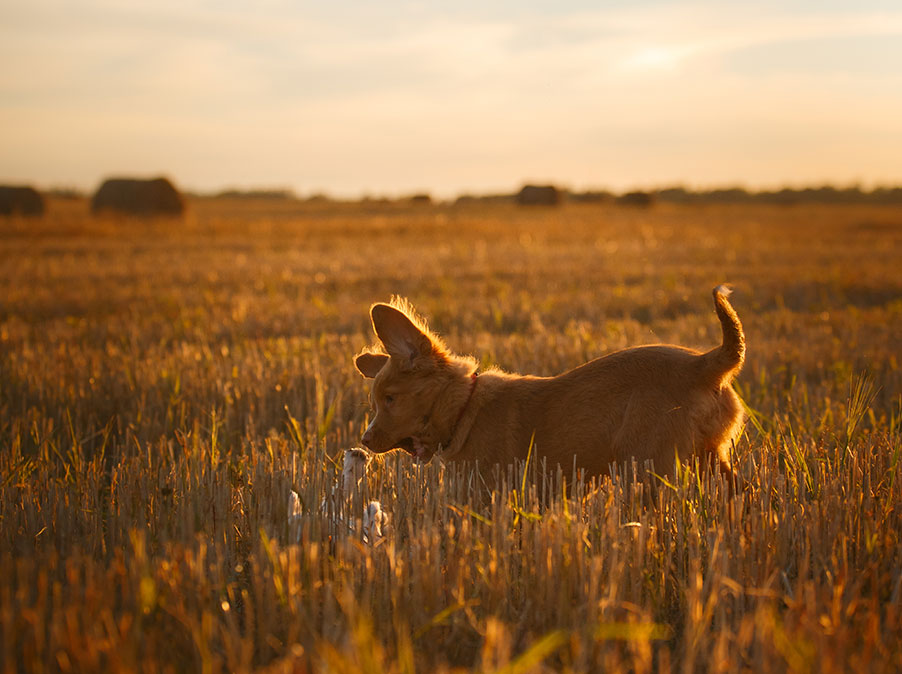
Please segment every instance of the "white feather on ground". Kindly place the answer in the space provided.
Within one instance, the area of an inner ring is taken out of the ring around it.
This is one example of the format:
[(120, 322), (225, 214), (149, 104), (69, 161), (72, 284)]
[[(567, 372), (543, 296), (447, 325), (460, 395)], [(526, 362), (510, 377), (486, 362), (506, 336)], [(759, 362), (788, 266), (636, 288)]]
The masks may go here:
[(303, 509), (299, 495), (294, 490), (290, 490), (289, 497), (288, 513), (289, 535), (289, 542), (296, 543), (300, 542), (301, 536), (301, 520)]
[(365, 450), (361, 448), (353, 448), (345, 451), (342, 473), (342, 485), (345, 495), (349, 496), (359, 489), (360, 485), (366, 474), (367, 469), (372, 459), (371, 455)]
[(388, 523), (388, 515), (383, 511), (380, 501), (371, 501), (365, 509), (363, 523), (364, 535), (367, 540), (374, 543), (383, 537), (384, 533), (384, 529)]
[[(321, 503), (321, 509), (324, 513), (330, 510), (334, 513), (333, 522), (337, 529), (347, 528), (351, 532), (356, 531), (359, 520), (355, 517), (343, 518), (342, 513), (361, 497), (361, 486), (372, 458), (368, 452), (361, 448), (354, 448), (345, 451), (340, 484), (324, 497)], [(364, 540), (373, 545), (385, 535), (389, 518), (379, 501), (370, 501), (364, 509), (362, 525)], [(303, 509), (300, 497), (294, 490), (290, 490), (288, 509), (289, 535), (291, 542), (301, 542), (301, 521)]]

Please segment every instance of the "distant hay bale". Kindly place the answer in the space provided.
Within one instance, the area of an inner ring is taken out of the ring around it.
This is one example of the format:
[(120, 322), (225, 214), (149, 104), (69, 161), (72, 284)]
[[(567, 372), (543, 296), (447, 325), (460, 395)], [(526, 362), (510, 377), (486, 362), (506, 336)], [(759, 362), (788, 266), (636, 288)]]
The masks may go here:
[(433, 202), (431, 195), (427, 193), (419, 193), (411, 196), (409, 199), (410, 204), (415, 205), (431, 205)]
[(105, 180), (93, 197), (91, 205), (92, 212), (96, 214), (106, 211), (112, 211), (130, 215), (147, 216), (178, 216), (184, 212), (184, 203), (181, 195), (168, 179), (162, 177), (153, 179), (113, 178)]
[(560, 204), (562, 199), (561, 191), (553, 185), (524, 185), (516, 196), (516, 202), (521, 205), (535, 205), (554, 206)]
[(616, 203), (621, 205), (644, 208), (650, 207), (654, 204), (655, 198), (653, 194), (641, 191), (633, 191), (624, 194), (617, 198)]
[(45, 208), (43, 197), (33, 188), (29, 186), (0, 186), (0, 215), (14, 215), (37, 216), (43, 215)]

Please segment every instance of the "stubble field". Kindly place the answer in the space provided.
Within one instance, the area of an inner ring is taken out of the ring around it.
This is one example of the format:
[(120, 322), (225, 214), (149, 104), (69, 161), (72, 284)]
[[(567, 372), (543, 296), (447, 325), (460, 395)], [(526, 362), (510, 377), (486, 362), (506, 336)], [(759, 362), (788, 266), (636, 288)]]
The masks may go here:
[[(0, 220), (0, 661), (3, 671), (587, 672), (900, 671), (902, 659), (902, 208), (858, 206), (657, 206), (648, 210), (585, 204), (552, 209), (491, 205), (330, 204), (198, 199), (181, 222), (88, 217), (81, 201), (54, 201), (44, 220)], [(344, 449), (355, 446), (368, 419), (367, 386), (353, 368), (352, 355), (373, 341), (367, 308), (396, 294), (407, 296), (454, 349), (508, 370), (548, 375), (625, 346), (667, 341), (707, 350), (721, 339), (709, 291), (723, 281), (735, 285), (732, 299), (747, 332), (748, 360), (735, 386), (749, 407), (749, 421), (735, 452), (748, 489), (732, 495), (721, 479), (685, 464), (667, 481), (634, 482), (620, 466), (598, 480), (534, 464), (501, 468), (494, 484), (480, 483), (465, 467), (418, 466), (396, 453), (374, 463), (362, 497), (380, 499), (392, 522), (383, 540), (364, 542), (357, 505), (334, 496)], [(288, 490), (297, 490), (305, 509), (299, 525), (288, 523)]]

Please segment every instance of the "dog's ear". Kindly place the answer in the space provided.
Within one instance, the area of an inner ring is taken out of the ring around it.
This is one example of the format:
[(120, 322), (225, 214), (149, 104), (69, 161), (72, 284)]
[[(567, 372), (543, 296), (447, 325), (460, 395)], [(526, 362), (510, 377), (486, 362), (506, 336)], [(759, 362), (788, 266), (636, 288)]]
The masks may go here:
[(384, 345), (386, 350), (391, 357), (397, 358), (399, 363), (406, 366), (412, 366), (418, 358), (427, 357), (431, 358), (436, 352), (435, 346), (429, 336), (418, 328), (405, 313), (389, 305), (383, 304), (375, 304), (371, 310), (372, 322), (377, 335)]
[(367, 352), (357, 356), (355, 360), (355, 364), (359, 372), (366, 378), (374, 378), (389, 359), (389, 356), (384, 354), (369, 353)]

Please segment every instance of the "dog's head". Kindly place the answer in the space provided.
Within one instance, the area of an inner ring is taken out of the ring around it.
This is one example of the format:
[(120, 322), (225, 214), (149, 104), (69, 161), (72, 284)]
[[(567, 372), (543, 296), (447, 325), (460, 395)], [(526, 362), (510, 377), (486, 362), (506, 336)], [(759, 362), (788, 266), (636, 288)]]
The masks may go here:
[(355, 358), (356, 367), (365, 377), (373, 379), (371, 400), (375, 413), (362, 438), (362, 444), (375, 453), (382, 453), (397, 448), (403, 449), (423, 461), (431, 460), (442, 440), (432, 417), (436, 402), (453, 375), (455, 357), (450, 355), (441, 340), (429, 331), (425, 324), (403, 300), (393, 300), (392, 304), (374, 304), (371, 309), (372, 324), (385, 352), (366, 350)]

